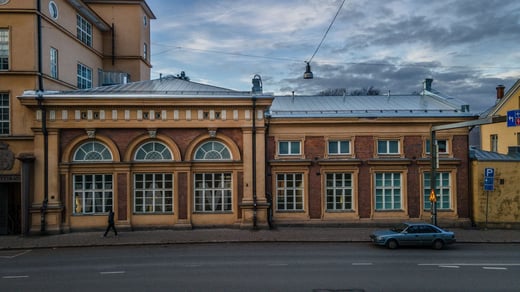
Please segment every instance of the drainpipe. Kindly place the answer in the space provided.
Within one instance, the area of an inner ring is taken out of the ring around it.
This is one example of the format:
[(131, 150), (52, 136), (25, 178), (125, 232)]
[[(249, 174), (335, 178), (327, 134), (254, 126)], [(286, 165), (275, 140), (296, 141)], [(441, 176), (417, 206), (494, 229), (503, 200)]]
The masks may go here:
[(41, 0), (37, 0), (37, 20), (38, 64), (38, 88), (37, 95), (36, 99), (39, 107), (42, 113), (42, 131), (44, 138), (44, 179), (44, 198), (40, 209), (41, 217), (41, 228), (40, 230), (43, 234), (46, 230), (46, 221), (45, 217), (47, 209), (48, 203), (48, 143), (47, 120), (46, 108), (42, 101), (44, 101), (43, 94), (44, 89), (43, 86), (42, 58), (42, 32), (41, 9)]
[(268, 152), (269, 146), (269, 131), (270, 121), (271, 115), (266, 112), (265, 115), (265, 147), (264, 145), (265, 153), (264, 161), (265, 169), (265, 184), (266, 196), (268, 204), (268, 217), (267, 217), (269, 228), (272, 229), (274, 228), (273, 219), (273, 199), (272, 195), (269, 190), (271, 186), (268, 183), (268, 177), (270, 177), (270, 172), (268, 168), (269, 163), (268, 159), (269, 151)]
[(253, 95), (252, 100), (252, 107), (253, 111), (252, 118), (252, 174), (253, 178), (252, 182), (253, 194), (253, 228), (256, 229), (257, 227), (257, 190), (256, 183), (257, 185), (256, 170), (256, 96)]

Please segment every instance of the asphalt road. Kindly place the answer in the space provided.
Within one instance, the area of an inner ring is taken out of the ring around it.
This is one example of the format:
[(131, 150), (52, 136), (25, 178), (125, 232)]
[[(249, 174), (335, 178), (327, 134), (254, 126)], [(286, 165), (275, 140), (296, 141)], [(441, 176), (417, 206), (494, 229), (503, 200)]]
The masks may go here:
[(0, 291), (237, 291), (518, 291), (520, 286), (520, 244), (455, 244), (447, 249), (438, 251), (427, 248), (404, 248), (392, 250), (361, 243), (267, 243), (237, 244), (195, 244), (158, 246), (74, 248), (0, 251)]

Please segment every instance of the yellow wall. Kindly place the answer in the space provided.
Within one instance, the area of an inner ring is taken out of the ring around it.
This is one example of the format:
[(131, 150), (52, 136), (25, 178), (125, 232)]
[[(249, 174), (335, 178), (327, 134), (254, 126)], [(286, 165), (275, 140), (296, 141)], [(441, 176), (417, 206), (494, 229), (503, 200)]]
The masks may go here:
[[(473, 210), (473, 220), (476, 225), (480, 227), (485, 227), (486, 223), (486, 214), (489, 227), (501, 227), (508, 228), (520, 226), (520, 190), (519, 186), (520, 172), (520, 161), (516, 162), (507, 161), (472, 161), (472, 184), (473, 192), (472, 196)], [(484, 184), (484, 174), (485, 168), (494, 168), (495, 172), (494, 191), (485, 191), (483, 186)]]

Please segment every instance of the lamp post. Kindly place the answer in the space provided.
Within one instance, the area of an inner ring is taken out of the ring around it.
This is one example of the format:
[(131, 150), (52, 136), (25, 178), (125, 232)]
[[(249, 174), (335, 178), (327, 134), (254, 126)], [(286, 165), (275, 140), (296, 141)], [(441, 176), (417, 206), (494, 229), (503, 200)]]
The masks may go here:
[(41, 220), (40, 224), (41, 226), (40, 230), (43, 234), (46, 230), (46, 224), (45, 215), (47, 210), (48, 204), (48, 140), (47, 121), (47, 117), (46, 108), (43, 102), (44, 100), (42, 91), (38, 90), (36, 99), (38, 103), (38, 106), (41, 111), (42, 127), (42, 132), (44, 139), (44, 156), (43, 160), (44, 166), (43, 172), (44, 188), (44, 196), (40, 210)]

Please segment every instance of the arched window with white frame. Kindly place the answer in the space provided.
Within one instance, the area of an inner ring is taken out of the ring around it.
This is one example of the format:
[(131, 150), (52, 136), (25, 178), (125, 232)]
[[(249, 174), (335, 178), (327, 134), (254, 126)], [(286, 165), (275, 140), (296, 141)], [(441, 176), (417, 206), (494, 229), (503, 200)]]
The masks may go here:
[(134, 156), (134, 160), (139, 161), (156, 161), (165, 160), (169, 161), (173, 160), (172, 152), (169, 147), (162, 143), (157, 141), (152, 141), (142, 144), (137, 150)]
[(195, 152), (194, 159), (197, 160), (231, 160), (232, 156), (230, 151), (228, 147), (224, 144), (218, 141), (208, 141), (199, 146)]
[(113, 156), (109, 148), (104, 144), (98, 141), (89, 141), (82, 144), (75, 152), (73, 156), (73, 161), (80, 162), (105, 161), (113, 161)]

